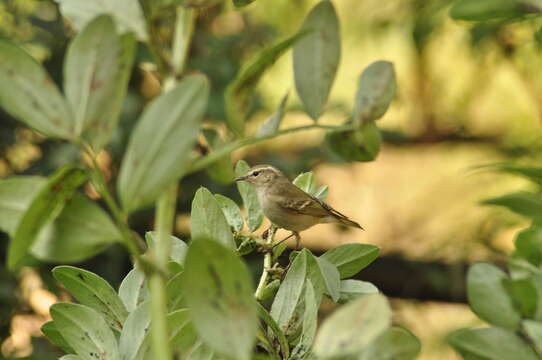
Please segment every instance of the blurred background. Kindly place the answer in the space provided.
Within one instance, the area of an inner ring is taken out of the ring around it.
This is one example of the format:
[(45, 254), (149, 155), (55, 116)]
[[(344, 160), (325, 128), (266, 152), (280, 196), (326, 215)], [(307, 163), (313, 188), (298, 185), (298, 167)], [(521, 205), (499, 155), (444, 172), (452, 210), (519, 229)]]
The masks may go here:
[[(398, 79), (398, 96), (379, 125), (385, 138), (382, 152), (374, 163), (343, 164), (322, 145), (323, 133), (314, 131), (285, 136), (235, 152), (232, 160), (244, 159), (253, 165), (263, 163), (274, 164), (292, 178), (304, 171), (314, 170), (318, 183), (330, 185), (328, 203), (364, 225), (366, 231), (347, 230), (331, 225), (321, 225), (304, 232), (302, 244), (316, 253), (347, 242), (365, 242), (381, 246), (381, 256), (358, 276), (373, 283), (392, 300), (396, 324), (408, 326), (422, 342), (421, 359), (460, 359), (446, 344), (446, 336), (455, 329), (480, 324), (466, 304), (465, 271), (472, 261), (490, 261), (501, 265), (513, 248), (513, 236), (528, 222), (504, 209), (480, 205), (481, 200), (531, 186), (521, 179), (480, 169), (480, 165), (511, 160), (529, 164), (541, 159), (542, 81), (542, 52), (533, 39), (536, 24), (528, 21), (506, 24), (496, 22), (473, 25), (450, 20), (447, 0), (343, 0), (334, 2), (341, 20), (342, 60), (322, 123), (341, 124), (351, 113), (359, 72), (373, 61), (382, 59), (394, 62)], [(211, 78), (212, 94), (205, 122), (225, 122), (223, 92), (242, 64), (263, 47), (295, 32), (315, 0), (259, 0), (242, 11), (236, 11), (229, 2), (199, 11), (188, 67), (189, 71), (202, 71)], [(39, 327), (47, 319), (49, 304), (67, 296), (57, 286), (49, 273), (54, 264), (38, 263), (15, 276), (3, 268), (8, 238), (4, 233), (0, 237), (0, 358), (56, 359), (57, 353), (40, 334)], [(73, 33), (69, 25), (63, 21), (53, 0), (0, 0), (0, 36), (22, 46), (45, 65), (56, 81), (62, 83), (62, 63), (67, 44)], [(65, 142), (43, 139), (0, 110), (0, 178), (21, 174), (48, 175), (59, 166), (79, 158), (78, 150)], [(283, 127), (310, 123), (295, 95), (290, 58), (288, 53), (267, 73), (260, 84), (248, 129), (253, 131), (272, 114), (284, 93), (291, 93)], [(134, 68), (119, 130), (108, 150), (100, 155), (100, 162), (107, 174), (114, 178), (130, 130), (145, 103), (159, 90), (155, 78), (141, 66)], [(183, 240), (190, 236), (189, 210), (194, 191), (201, 185), (239, 200), (235, 185), (214, 182), (204, 171), (182, 180), (175, 231)], [(131, 266), (126, 252), (118, 245), (79, 265), (100, 274), (117, 287)], [(153, 210), (139, 211), (130, 222), (141, 233), (151, 229)], [(140, 46), (136, 60), (140, 65), (152, 60), (148, 49)], [(257, 277), (261, 258), (250, 258)], [(323, 303), (323, 316), (333, 305)]]

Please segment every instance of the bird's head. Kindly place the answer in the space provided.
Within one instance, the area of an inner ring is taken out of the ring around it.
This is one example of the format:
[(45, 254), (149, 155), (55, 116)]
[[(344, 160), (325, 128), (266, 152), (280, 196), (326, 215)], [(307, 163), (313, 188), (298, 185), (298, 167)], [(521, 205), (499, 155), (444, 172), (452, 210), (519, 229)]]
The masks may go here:
[(260, 165), (250, 168), (245, 174), (234, 179), (236, 181), (245, 181), (250, 183), (258, 187), (262, 187), (267, 186), (280, 179), (286, 178), (278, 169), (277, 169), (269, 165)]

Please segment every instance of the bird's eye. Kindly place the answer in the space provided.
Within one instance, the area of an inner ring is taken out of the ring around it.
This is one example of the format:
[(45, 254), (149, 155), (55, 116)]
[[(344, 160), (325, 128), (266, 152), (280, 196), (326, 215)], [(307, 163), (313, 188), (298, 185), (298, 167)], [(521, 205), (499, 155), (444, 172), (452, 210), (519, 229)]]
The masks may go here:
[(260, 172), (259, 171), (255, 171), (255, 173), (254, 171), (252, 175), (254, 176), (258, 176)]

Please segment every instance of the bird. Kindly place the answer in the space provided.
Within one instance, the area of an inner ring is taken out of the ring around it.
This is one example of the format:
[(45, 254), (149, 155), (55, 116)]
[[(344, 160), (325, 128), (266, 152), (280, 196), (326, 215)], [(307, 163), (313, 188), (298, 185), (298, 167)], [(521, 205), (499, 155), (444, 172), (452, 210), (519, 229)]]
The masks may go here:
[(338, 223), (363, 230), (363, 227), (321, 200), (307, 193), (292, 183), (281, 171), (270, 165), (258, 165), (249, 169), (245, 174), (234, 179), (235, 182), (242, 181), (248, 182), (254, 186), (261, 207), (264, 214), (275, 226), (292, 232), (289, 236), (278, 243), (280, 243), (295, 235), (297, 249), (299, 248), (300, 238), (299, 232), (321, 223)]

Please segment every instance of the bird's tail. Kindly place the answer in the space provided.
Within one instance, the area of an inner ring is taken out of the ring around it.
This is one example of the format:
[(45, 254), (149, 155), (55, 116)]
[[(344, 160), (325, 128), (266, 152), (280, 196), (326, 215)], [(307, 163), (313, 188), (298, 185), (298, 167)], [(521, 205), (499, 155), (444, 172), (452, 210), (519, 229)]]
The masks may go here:
[(359, 228), (359, 229), (364, 230), (364, 228), (358, 223), (349, 219), (346, 217), (337, 217), (338, 221), (343, 224), (347, 226)]

